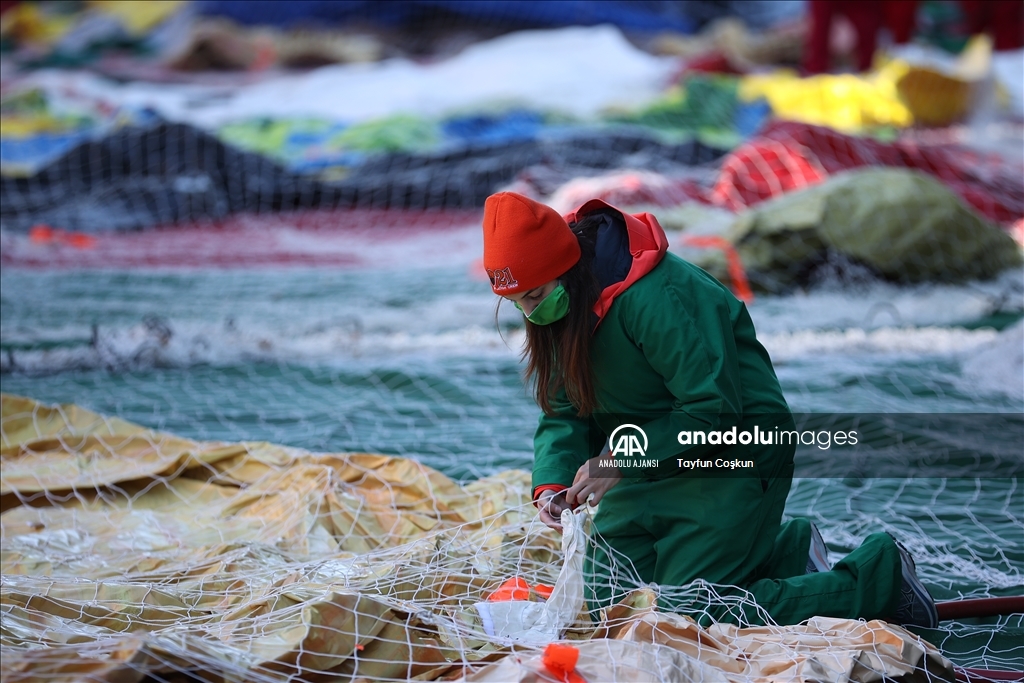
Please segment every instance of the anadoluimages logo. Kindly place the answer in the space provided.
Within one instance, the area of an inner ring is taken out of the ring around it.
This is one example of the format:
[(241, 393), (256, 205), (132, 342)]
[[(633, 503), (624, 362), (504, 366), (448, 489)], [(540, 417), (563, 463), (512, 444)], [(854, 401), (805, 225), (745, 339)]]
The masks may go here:
[(646, 433), (638, 426), (631, 424), (622, 424), (610, 433), (608, 444), (611, 456), (644, 457), (648, 446), (648, 439)]

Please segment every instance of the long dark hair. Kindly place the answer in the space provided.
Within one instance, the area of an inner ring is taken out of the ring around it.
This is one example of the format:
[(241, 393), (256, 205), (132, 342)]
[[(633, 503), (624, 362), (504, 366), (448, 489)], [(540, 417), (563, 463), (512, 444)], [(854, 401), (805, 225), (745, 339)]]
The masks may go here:
[(595, 320), (592, 311), (600, 293), (599, 283), (593, 268), (597, 227), (601, 222), (594, 217), (585, 217), (578, 222), (569, 225), (581, 246), (581, 257), (575, 265), (559, 278), (569, 297), (569, 310), (564, 318), (549, 325), (536, 325), (526, 320), (526, 344), (521, 357), (527, 362), (525, 373), (528, 382), (533, 382), (536, 401), (546, 415), (554, 414), (551, 400), (562, 387), (580, 417), (588, 416), (598, 409), (590, 353), (590, 345)]

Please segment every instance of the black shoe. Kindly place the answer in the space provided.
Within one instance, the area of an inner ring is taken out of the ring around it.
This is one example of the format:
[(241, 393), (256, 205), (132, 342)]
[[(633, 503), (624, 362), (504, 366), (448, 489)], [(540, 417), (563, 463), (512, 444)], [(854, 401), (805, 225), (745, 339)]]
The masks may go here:
[(937, 628), (939, 621), (937, 611), (934, 600), (927, 589), (917, 576), (915, 563), (909, 552), (900, 542), (893, 538), (900, 553), (902, 569), (902, 582), (900, 602), (896, 614), (896, 622), (902, 625), (917, 626), (927, 628)]
[(828, 552), (824, 541), (818, 529), (815, 524), (811, 523), (811, 540), (809, 549), (808, 560), (805, 573), (826, 572), (832, 570), (828, 560)]

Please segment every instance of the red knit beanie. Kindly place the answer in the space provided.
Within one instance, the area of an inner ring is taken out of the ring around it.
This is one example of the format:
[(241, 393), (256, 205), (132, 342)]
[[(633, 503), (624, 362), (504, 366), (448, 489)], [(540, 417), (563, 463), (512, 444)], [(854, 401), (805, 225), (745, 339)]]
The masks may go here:
[(581, 254), (579, 243), (564, 219), (552, 208), (513, 192), (502, 192), (490, 196), (486, 199), (483, 222), (484, 252), (483, 261), (495, 294), (506, 295), (529, 291), (558, 278), (576, 264)]

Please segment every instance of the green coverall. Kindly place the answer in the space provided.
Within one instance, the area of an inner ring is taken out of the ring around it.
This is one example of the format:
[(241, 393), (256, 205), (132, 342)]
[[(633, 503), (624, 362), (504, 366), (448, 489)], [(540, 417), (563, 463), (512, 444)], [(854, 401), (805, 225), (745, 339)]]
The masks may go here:
[[(582, 420), (561, 391), (554, 403), (556, 415), (542, 415), (535, 436), (534, 488), (545, 485), (570, 486), (580, 465), (598, 453), (613, 429), (626, 421), (640, 425), (648, 438), (645, 459), (657, 461), (654, 467), (621, 470), (624, 478), (604, 496), (594, 520), (596, 529), (606, 544), (633, 564), (642, 582), (681, 587), (696, 579), (738, 587), (749, 592), (778, 624), (793, 624), (815, 615), (849, 618), (891, 618), (896, 612), (902, 578), (899, 552), (892, 538), (882, 532), (871, 536), (829, 572), (805, 574), (810, 542), (810, 522), (801, 519), (780, 524), (793, 473), (794, 444), (682, 446), (676, 436), (682, 430), (752, 430), (755, 424), (783, 429), (793, 421), (767, 353), (757, 340), (746, 306), (706, 272), (670, 253), (615, 298), (592, 337), (591, 356), (600, 413)], [(611, 564), (605, 547), (592, 545), (587, 568), (592, 607), (619, 599), (606, 568)], [(688, 471), (678, 466), (678, 458), (754, 460), (754, 469)], [(720, 610), (712, 618), (731, 621), (737, 616)], [(663, 607), (685, 612), (689, 608), (662, 600)], [(757, 615), (747, 611), (743, 620), (759, 624)], [(701, 607), (690, 607), (696, 617), (701, 617)]]

